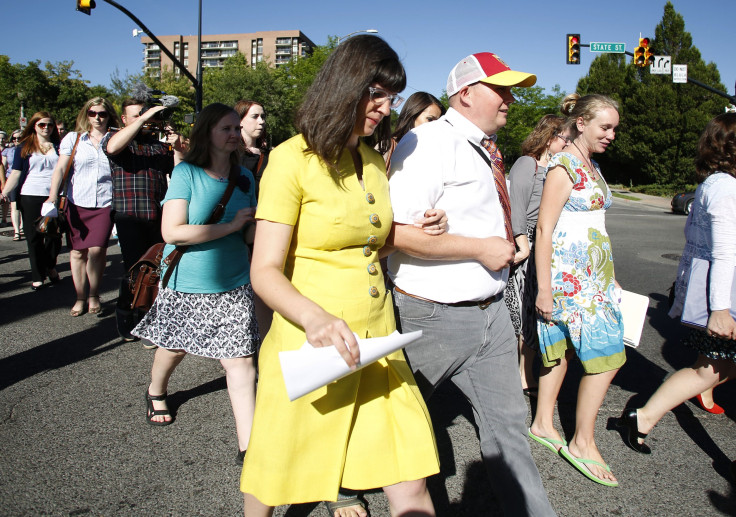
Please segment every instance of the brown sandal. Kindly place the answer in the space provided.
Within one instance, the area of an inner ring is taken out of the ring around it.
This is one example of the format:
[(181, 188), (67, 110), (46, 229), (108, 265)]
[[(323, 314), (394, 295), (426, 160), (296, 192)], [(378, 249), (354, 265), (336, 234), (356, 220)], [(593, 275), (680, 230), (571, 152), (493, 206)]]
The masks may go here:
[(91, 298), (96, 298), (100, 304), (95, 307), (89, 306), (89, 313), (92, 314), (99, 314), (102, 310), (100, 297), (97, 295), (90, 295), (89, 294), (87, 302)]
[[(73, 307), (70, 311), (70, 316), (72, 317), (76, 317), (80, 316), (85, 313), (85, 312), (84, 304), (81, 310), (75, 310)], [(77, 301), (81, 301), (84, 302), (87, 300), (81, 299), (77, 299)]]

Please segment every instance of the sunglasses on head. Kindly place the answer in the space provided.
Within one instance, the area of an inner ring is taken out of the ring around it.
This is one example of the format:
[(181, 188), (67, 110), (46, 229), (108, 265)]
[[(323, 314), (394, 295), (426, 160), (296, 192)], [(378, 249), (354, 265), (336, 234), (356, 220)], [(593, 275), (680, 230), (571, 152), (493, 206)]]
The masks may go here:
[(37, 127), (42, 128), (40, 129), (45, 129), (54, 125), (54, 123), (50, 123), (40, 122), (38, 124), (37, 122)]
[(102, 119), (103, 119), (107, 118), (108, 114), (108, 112), (103, 110), (101, 111), (88, 110), (87, 112), (87, 116), (91, 118), (98, 116)]

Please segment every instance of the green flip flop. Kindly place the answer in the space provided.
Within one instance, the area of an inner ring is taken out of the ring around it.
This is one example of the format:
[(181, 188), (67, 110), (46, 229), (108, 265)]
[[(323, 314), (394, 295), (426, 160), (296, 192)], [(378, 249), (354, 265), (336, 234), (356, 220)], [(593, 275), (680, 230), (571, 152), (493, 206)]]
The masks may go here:
[(548, 448), (557, 455), (562, 448), (567, 446), (567, 442), (563, 440), (562, 441), (554, 439), (541, 437), (534, 434), (529, 427), (528, 432), (528, 436), (534, 440)]
[(573, 466), (589, 479), (605, 486), (614, 487), (618, 487), (619, 483), (616, 481), (614, 482), (603, 479), (596, 476), (590, 471), (588, 465), (595, 465), (604, 469), (610, 473), (611, 471), (609, 466), (593, 460), (581, 458), (578, 458), (572, 455), (567, 447), (560, 448), (560, 455), (564, 457)]

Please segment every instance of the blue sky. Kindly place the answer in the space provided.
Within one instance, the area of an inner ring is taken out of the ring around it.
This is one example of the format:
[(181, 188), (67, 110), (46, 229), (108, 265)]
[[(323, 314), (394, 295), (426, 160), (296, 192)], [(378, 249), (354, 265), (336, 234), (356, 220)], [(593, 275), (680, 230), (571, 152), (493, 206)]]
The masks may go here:
[[(324, 44), (329, 36), (342, 36), (357, 30), (374, 29), (393, 46), (402, 59), (408, 74), (407, 94), (423, 89), (439, 96), (444, 88), (449, 70), (462, 58), (474, 52), (491, 51), (499, 55), (514, 69), (537, 74), (539, 85), (549, 92), (557, 84), (567, 93), (574, 91), (578, 79), (586, 74), (595, 55), (582, 48), (582, 65), (565, 65), (565, 33), (581, 33), (581, 41), (625, 42), (627, 50), (632, 51), (640, 34), (651, 37), (663, 14), (664, 0), (634, 0), (571, 2), (556, 0), (523, 0), (501, 2), (469, 0), (463, 2), (426, 0), (367, 2), (351, 0), (321, 0), (317, 2), (286, 0), (247, 2), (240, 0), (203, 0), (203, 34), (254, 32), (262, 30), (300, 30), (317, 44)], [(131, 34), (136, 25), (120, 11), (100, 0), (90, 17), (75, 11), (76, 0), (24, 0), (6, 3), (3, 9), (3, 38), (0, 53), (9, 55), (12, 63), (25, 63), (30, 60), (53, 61), (72, 61), (90, 83), (108, 85), (116, 67), (122, 73), (139, 73), (142, 63), (142, 44)], [(733, 43), (733, 0), (673, 0), (674, 8), (684, 17), (685, 25), (706, 62), (716, 62), (728, 94), (733, 94), (736, 77), (736, 54)], [(116, 0), (140, 18), (156, 35), (197, 34), (197, 0)]]

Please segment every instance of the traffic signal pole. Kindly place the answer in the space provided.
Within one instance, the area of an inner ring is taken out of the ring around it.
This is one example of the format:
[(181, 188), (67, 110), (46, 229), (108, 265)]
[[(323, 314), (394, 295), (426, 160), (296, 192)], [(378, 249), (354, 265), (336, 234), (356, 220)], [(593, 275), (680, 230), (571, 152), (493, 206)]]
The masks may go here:
[(195, 89), (195, 111), (198, 115), (202, 108), (202, 92), (201, 67), (201, 0), (199, 6), (199, 29), (198, 72), (198, 78), (195, 78), (189, 71), (143, 23), (134, 15), (124, 7), (113, 0), (102, 0), (121, 11), (139, 26), (159, 47), (172, 61), (177, 68), (189, 79)]
[[(690, 83), (705, 89), (715, 94), (725, 98), (729, 100), (732, 104), (736, 105), (736, 96), (730, 95), (728, 94), (692, 78), (688, 76), (687, 79), (688, 83)], [(579, 43), (580, 48), (589, 48), (590, 44)], [(628, 51), (624, 51), (624, 54), (634, 58), (634, 53)]]

